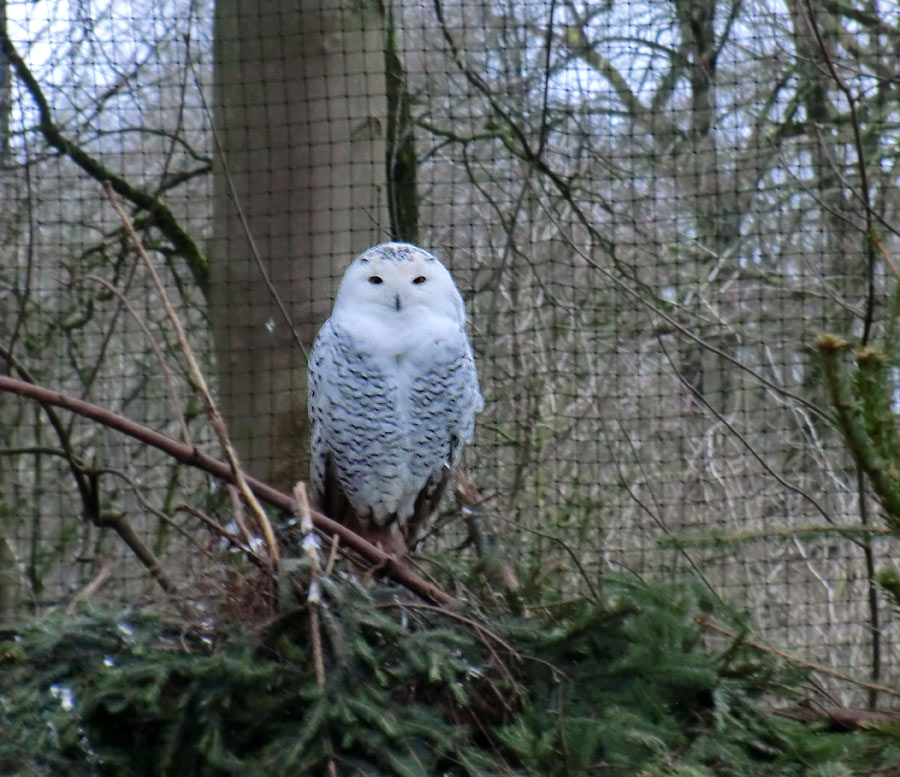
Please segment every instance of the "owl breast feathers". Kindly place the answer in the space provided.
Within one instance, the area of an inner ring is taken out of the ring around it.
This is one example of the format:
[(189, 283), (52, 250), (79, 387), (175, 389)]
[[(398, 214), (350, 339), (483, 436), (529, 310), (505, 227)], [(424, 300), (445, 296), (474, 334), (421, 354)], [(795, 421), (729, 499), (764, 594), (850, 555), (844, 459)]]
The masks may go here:
[(349, 266), (340, 285), (332, 313), (319, 332), (310, 355), (308, 404), (311, 427), (311, 482), (313, 499), (325, 513), (392, 553), (404, 553), (436, 508), (465, 443), (472, 439), (475, 414), (483, 408), (473, 356), (465, 331), (465, 315), (462, 299), (447, 269), (430, 253), (407, 243), (385, 243), (367, 250)]

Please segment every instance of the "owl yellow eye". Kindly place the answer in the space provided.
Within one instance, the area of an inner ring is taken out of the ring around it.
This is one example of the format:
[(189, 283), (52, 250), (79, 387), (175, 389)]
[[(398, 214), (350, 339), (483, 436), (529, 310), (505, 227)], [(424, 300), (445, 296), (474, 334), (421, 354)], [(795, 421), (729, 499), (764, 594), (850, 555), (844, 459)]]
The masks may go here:
[(413, 284), (417, 284), (418, 285), (423, 283), (427, 280), (425, 276), (419, 276), (415, 278), (414, 278), (412, 282)]
[(374, 275), (369, 277), (369, 282), (376, 285), (380, 284), (384, 281), (383, 280), (380, 276)]

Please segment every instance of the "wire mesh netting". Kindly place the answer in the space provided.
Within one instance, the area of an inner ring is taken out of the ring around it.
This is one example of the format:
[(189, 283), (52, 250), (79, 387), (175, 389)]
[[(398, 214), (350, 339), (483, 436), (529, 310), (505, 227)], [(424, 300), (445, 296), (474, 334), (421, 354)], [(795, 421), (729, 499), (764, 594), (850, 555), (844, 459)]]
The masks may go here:
[[(614, 3), (363, 3), (141, 2), (90, 3), (2, 0), (0, 371), (89, 401), (217, 454), (218, 450), (160, 295), (104, 191), (106, 181), (128, 212), (208, 374), (247, 470), (285, 488), (306, 474), (305, 349), (329, 310), (341, 273), (355, 254), (389, 237), (417, 242), (445, 260), (463, 291), (486, 405), (464, 468), (490, 499), (484, 511), (522, 585), (550, 585), (566, 596), (589, 589), (599, 572), (614, 567), (662, 581), (697, 574), (723, 598), (748, 611), (765, 642), (835, 669), (885, 682), (896, 678), (896, 627), (871, 578), (896, 550), (833, 423), (814, 342), (823, 331), (875, 343), (889, 320), (890, 258), (897, 248), (900, 21), (895, 4), (690, 0)], [(103, 596), (128, 600), (156, 595), (154, 585), (119, 532), (124, 520), (174, 579), (190, 581), (218, 547), (194, 513), (228, 522), (231, 506), (222, 486), (156, 450), (89, 420), (0, 393), (0, 609), (56, 606), (104, 575)], [(422, 552), (460, 542), (466, 533), (451, 507)]]

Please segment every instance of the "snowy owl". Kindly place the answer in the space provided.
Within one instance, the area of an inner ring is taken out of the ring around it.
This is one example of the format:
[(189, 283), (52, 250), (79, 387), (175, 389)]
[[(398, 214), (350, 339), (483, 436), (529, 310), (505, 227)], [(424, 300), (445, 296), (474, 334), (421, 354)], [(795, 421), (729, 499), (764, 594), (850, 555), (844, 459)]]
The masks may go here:
[(447, 269), (429, 252), (408, 243), (385, 243), (370, 248), (352, 262), (341, 281), (331, 315), (319, 331), (310, 354), (308, 407), (311, 425), (311, 482), (313, 499), (325, 513), (391, 553), (403, 554), (437, 507), (464, 444), (472, 439), (475, 415), (483, 408), (474, 361), (466, 333), (464, 303)]

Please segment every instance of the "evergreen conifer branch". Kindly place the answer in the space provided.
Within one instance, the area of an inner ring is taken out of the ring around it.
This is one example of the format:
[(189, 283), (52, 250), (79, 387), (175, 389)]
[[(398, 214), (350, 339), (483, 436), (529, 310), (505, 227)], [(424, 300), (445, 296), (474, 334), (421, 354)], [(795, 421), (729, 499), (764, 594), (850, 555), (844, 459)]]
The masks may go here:
[[(3, 625), (0, 634), (0, 774), (65, 774), (71, 777), (156, 777), (327, 774), (332, 760), (341, 776), (364, 774), (373, 777), (485, 777), (539, 775), (546, 777), (647, 776), (792, 777), (813, 774), (868, 775), (881, 765), (896, 765), (896, 741), (877, 732), (833, 733), (808, 720), (781, 717), (770, 709), (794, 709), (803, 675), (790, 660), (747, 641), (745, 620), (697, 586), (652, 586), (625, 575), (605, 575), (599, 601), (577, 603), (556, 614), (528, 619), (495, 612), (489, 628), (520, 654), (539, 658), (498, 665), (495, 654), (474, 625), (437, 608), (402, 606), (402, 590), (385, 586), (367, 587), (354, 578), (323, 578), (323, 657), (329, 671), (324, 689), (319, 686), (308, 643), (308, 621), (298, 609), (258, 629), (233, 628), (199, 633), (153, 612), (54, 614)], [(715, 648), (704, 642), (701, 631), (716, 628)], [(521, 692), (510, 696), (511, 681)]]

